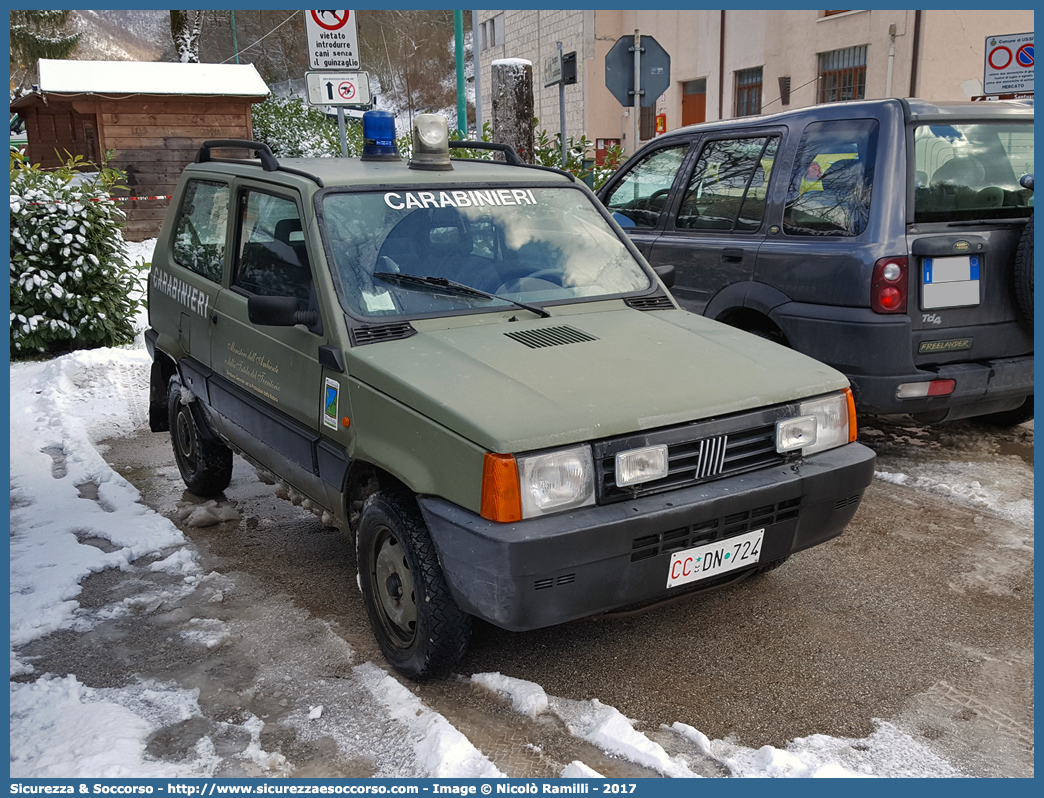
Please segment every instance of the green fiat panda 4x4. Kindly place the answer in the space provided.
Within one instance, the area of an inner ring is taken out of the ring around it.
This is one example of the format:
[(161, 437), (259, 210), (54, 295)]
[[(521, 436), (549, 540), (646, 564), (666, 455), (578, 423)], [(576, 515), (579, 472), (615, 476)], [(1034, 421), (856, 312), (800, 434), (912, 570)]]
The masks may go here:
[[(230, 483), (233, 452), (284, 480), (328, 524), (348, 532), (356, 542), (360, 586), (374, 634), (391, 666), (413, 679), (445, 674), (465, 655), (473, 615), (508, 630), (533, 629), (718, 585), (777, 565), (793, 553), (841, 534), (872, 478), (874, 454), (856, 441), (853, 398), (844, 375), (792, 350), (679, 308), (666, 289), (672, 274), (657, 275), (587, 187), (560, 171), (522, 165), (514, 151), (500, 145), (507, 162), (451, 159), (445, 119), (425, 114), (416, 119), (410, 161), (399, 160), (383, 117), (366, 120), (364, 157), (277, 161), (263, 143), (209, 141), (183, 173), (156, 246), (150, 281), (151, 429), (171, 432), (175, 459), (189, 489), (202, 497), (220, 494)], [(258, 155), (258, 160), (213, 157), (237, 149)]]

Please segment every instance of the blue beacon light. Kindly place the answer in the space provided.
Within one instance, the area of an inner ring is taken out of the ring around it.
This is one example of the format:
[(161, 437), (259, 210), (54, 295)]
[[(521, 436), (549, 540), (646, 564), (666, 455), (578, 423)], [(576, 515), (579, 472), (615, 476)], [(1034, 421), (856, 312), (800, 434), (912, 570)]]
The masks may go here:
[(395, 161), (400, 160), (398, 151), (395, 141), (395, 121), (392, 113), (382, 110), (369, 110), (363, 114), (362, 122), (363, 126), (363, 152), (360, 160), (369, 161)]

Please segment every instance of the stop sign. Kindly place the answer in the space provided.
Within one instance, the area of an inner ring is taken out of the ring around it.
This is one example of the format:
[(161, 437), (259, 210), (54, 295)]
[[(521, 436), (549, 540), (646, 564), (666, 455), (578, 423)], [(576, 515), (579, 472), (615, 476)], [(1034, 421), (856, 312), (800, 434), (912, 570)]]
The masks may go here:
[[(670, 86), (670, 56), (653, 37), (642, 35), (640, 39), (640, 45), (643, 51), (640, 55), (640, 89), (643, 93), (640, 100), (640, 106), (645, 107), (653, 106), (658, 98)], [(606, 86), (623, 106), (631, 107), (634, 103), (634, 35), (629, 35), (619, 38), (605, 57), (605, 80)]]

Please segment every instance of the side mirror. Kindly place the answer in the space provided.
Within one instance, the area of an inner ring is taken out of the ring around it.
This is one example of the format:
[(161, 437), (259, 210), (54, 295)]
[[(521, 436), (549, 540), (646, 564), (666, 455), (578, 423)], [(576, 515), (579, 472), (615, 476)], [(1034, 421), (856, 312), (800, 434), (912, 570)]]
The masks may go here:
[(314, 311), (300, 311), (298, 300), (292, 297), (252, 296), (248, 298), (247, 306), (249, 321), (253, 324), (263, 326), (294, 326), (298, 324), (313, 326), (318, 322), (318, 313)]
[(1032, 191), (1034, 188), (1034, 174), (1025, 174), (1020, 178), (1019, 183), (1021, 187), (1028, 189)]
[(652, 267), (654, 271), (666, 288), (671, 289), (675, 282), (676, 269), (674, 265), (669, 264)]

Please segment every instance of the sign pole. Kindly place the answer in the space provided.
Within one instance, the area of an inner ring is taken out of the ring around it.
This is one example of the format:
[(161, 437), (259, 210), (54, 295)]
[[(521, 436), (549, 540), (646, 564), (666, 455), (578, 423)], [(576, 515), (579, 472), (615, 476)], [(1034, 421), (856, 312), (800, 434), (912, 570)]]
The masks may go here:
[[(562, 170), (566, 170), (567, 166), (566, 123), (564, 89), (564, 80), (560, 79), (558, 84), (561, 140), (561, 166)], [(563, 53), (562, 41), (556, 42), (558, 58), (561, 66)]]
[(631, 154), (637, 151), (640, 143), (640, 114), (641, 92), (641, 47), (639, 30), (636, 29), (634, 36), (634, 86), (633, 109), (634, 120), (633, 121), (633, 138), (631, 150)]
[(337, 106), (337, 113), (338, 125), (342, 157), (348, 158), (348, 151), (346, 137), (346, 131), (344, 111), (343, 106)]

